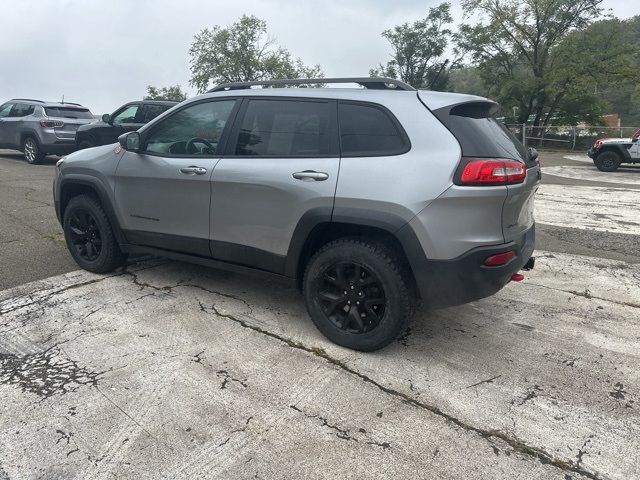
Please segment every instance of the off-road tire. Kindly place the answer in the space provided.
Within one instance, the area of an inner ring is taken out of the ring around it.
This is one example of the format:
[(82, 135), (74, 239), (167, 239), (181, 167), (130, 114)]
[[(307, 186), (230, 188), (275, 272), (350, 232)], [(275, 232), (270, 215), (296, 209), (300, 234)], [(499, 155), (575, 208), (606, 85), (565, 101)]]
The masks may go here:
[[(412, 275), (405, 264), (392, 248), (384, 244), (355, 239), (339, 239), (326, 244), (317, 251), (307, 264), (303, 279), (303, 292), (306, 302), (307, 309), (312, 320), (321, 333), (336, 344), (356, 350), (365, 351), (373, 351), (384, 347), (396, 339), (406, 328), (414, 312), (416, 301)], [(379, 323), (372, 330), (359, 333), (353, 333), (337, 326), (326, 313), (327, 307), (323, 307), (320, 294), (327, 269), (342, 263), (356, 264), (376, 277), (385, 297), (384, 314), (380, 316)]]
[[(126, 257), (120, 250), (111, 225), (103, 208), (97, 199), (90, 195), (79, 195), (70, 200), (64, 211), (63, 227), (66, 244), (76, 263), (83, 269), (96, 273), (107, 273), (124, 264)], [(101, 242), (100, 250), (95, 259), (89, 259), (81, 254), (76, 244), (82, 243), (77, 240), (78, 236), (72, 229), (74, 218), (87, 214), (94, 219), (95, 231), (97, 231)]]
[(618, 153), (611, 151), (606, 151), (597, 155), (594, 161), (595, 166), (601, 171), (606, 172), (612, 172), (617, 170), (622, 162), (622, 161)]

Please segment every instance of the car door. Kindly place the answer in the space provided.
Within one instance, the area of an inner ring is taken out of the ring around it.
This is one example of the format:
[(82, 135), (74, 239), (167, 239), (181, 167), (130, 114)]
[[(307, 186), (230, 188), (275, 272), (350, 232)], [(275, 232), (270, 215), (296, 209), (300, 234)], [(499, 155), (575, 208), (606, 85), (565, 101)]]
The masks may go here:
[(209, 213), (211, 193), (210, 181), (213, 170), (220, 157), (228, 121), (233, 117), (237, 101), (233, 99), (200, 101), (188, 104), (170, 115), (150, 124), (141, 134), (141, 153), (126, 151), (117, 165), (115, 184), (115, 195), (118, 217), (127, 239), (130, 243), (149, 246), (209, 257)]
[(34, 107), (27, 104), (19, 103), (15, 103), (8, 116), (3, 118), (3, 127), (5, 142), (9, 148), (21, 149), (21, 141), (20, 137), (21, 127), (24, 122), (24, 117), (33, 113)]
[(141, 103), (132, 103), (124, 106), (113, 114), (110, 120), (111, 128), (109, 134), (110, 139), (106, 139), (103, 143), (108, 144), (116, 141), (118, 136), (129, 131), (137, 130), (143, 126), (139, 119), (139, 115), (141, 108)]
[(330, 219), (339, 167), (339, 156), (337, 142), (336, 102), (328, 99), (303, 99), (280, 97), (252, 97), (244, 100), (227, 147), (226, 154), (217, 165), (212, 178), (211, 249), (214, 258), (279, 273), (284, 272), (284, 263), (294, 230), (306, 212), (322, 210)]
[(14, 103), (4, 103), (0, 108), (0, 146), (5, 147), (5, 148), (9, 146), (9, 132), (12, 122), (8, 121), (9, 115), (13, 107)]

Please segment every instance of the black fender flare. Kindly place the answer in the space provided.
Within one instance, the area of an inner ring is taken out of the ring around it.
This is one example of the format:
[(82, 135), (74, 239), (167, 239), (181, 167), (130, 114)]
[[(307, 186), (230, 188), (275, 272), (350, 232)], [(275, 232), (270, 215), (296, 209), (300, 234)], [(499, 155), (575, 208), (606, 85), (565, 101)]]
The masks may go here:
[(299, 263), (311, 236), (316, 234), (319, 227), (341, 224), (352, 226), (372, 227), (383, 231), (394, 237), (402, 248), (412, 270), (425, 268), (427, 261), (426, 255), (416, 235), (407, 220), (395, 214), (373, 210), (344, 207), (318, 207), (310, 210), (303, 215), (297, 225), (292, 236), (286, 258), (284, 274), (289, 277), (294, 278), (298, 276)]
[(38, 145), (38, 147), (40, 147), (40, 143), (36, 130), (35, 130), (31, 128), (26, 128), (20, 132), (20, 136), (19, 141), (20, 142), (19, 147), (21, 150), (27, 136), (28, 137), (32, 137)]
[(66, 188), (77, 186), (89, 187), (97, 196), (110, 222), (115, 237), (119, 244), (127, 244), (126, 239), (118, 221), (117, 217), (106, 188), (98, 179), (87, 175), (77, 174), (71, 174), (62, 178), (59, 183), (58, 187), (57, 197), (60, 203), (59, 207), (60, 211), (59, 219), (61, 224), (63, 224), (64, 208), (67, 203), (63, 204), (63, 193)]
[(606, 144), (601, 146), (595, 158), (596, 160), (599, 155), (605, 152), (614, 152), (618, 154), (621, 158), (623, 162), (627, 162), (631, 161), (631, 156), (628, 148), (626, 144), (612, 144), (606, 145)]

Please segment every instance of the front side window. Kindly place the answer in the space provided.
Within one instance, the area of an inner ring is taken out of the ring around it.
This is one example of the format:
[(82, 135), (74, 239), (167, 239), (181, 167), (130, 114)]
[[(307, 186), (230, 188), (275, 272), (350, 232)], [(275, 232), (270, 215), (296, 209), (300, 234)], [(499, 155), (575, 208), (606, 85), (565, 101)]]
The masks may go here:
[(235, 155), (250, 156), (302, 157), (309, 156), (326, 156), (331, 154), (331, 141), (330, 136), (332, 111), (331, 103), (324, 101), (268, 100), (258, 99), (249, 101), (241, 126), (235, 150)]
[(196, 104), (185, 108), (160, 121), (152, 130), (146, 141), (146, 152), (160, 154), (195, 155), (212, 155), (217, 153), (220, 138), (235, 104), (237, 100), (231, 99)]
[(9, 103), (10, 104), (5, 104), (1, 106), (0, 107), (0, 118), (7, 117), (8, 117), (11, 110), (13, 106), (13, 104)]
[(396, 155), (406, 152), (408, 148), (408, 143), (402, 133), (388, 114), (382, 109), (372, 105), (345, 103), (341, 102), (338, 107), (342, 156), (379, 156)]
[(117, 113), (113, 119), (113, 124), (119, 125), (120, 124), (129, 124), (136, 123), (136, 115), (139, 109), (139, 105), (127, 105), (121, 112)]

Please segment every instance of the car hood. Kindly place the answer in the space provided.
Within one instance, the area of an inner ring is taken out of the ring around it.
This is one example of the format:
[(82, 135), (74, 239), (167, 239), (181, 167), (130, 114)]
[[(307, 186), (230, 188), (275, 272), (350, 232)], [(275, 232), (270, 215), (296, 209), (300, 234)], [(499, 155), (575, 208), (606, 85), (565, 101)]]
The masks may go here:
[(80, 162), (89, 161), (107, 155), (105, 154), (111, 153), (115, 158), (121, 151), (121, 146), (117, 143), (100, 146), (85, 149), (74, 152), (65, 157), (65, 163)]

